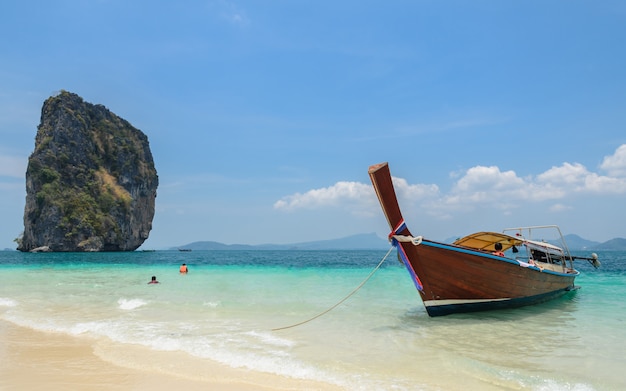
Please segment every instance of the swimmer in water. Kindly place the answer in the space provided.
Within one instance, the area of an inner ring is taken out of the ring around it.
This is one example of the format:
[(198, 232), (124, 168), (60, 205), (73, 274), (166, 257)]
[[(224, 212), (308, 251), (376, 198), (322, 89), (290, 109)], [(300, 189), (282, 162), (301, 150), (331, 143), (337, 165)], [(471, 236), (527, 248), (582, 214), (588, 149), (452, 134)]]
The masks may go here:
[(151, 281), (147, 283), (150, 284), (156, 284), (160, 283), (156, 280), (156, 276), (152, 276)]

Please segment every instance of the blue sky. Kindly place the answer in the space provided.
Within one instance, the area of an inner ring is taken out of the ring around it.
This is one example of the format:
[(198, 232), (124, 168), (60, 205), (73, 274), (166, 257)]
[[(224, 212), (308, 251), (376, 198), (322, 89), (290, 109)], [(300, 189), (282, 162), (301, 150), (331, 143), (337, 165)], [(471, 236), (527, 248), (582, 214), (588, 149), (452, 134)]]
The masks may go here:
[(61, 89), (76, 93), (89, 102), (104, 105), (148, 135), (160, 180), (152, 233), (142, 248), (166, 248), (202, 240), (248, 244), (305, 242), (375, 232), (383, 238), (389, 231), (366, 174), (370, 164), (388, 161), (397, 182), (401, 206), (412, 233), (441, 240), (479, 230), (500, 230), (511, 226), (558, 224), (564, 232), (599, 241), (626, 236), (626, 109), (626, 3), (619, 1), (279, 1), (154, 1), (98, 0), (32, 1), (1, 2), (0, 8), (0, 211), (0, 248), (15, 248), (13, 241), (23, 230), (26, 163), (32, 150), (43, 101)]

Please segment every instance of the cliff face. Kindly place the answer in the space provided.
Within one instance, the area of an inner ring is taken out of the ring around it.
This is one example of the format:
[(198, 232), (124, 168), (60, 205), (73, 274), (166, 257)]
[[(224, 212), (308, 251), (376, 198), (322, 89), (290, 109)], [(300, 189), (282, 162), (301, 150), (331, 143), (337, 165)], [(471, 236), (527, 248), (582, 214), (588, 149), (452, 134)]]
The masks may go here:
[(63, 91), (59, 95), (48, 98), (44, 103), (35, 143), (35, 149), (29, 159), (26, 175), (26, 199), (23, 236), (18, 242), (18, 251), (29, 251), (44, 248), (54, 251), (132, 251), (139, 247), (147, 238), (152, 227), (158, 178), (146, 135), (102, 105), (95, 105), (85, 102), (78, 95)]

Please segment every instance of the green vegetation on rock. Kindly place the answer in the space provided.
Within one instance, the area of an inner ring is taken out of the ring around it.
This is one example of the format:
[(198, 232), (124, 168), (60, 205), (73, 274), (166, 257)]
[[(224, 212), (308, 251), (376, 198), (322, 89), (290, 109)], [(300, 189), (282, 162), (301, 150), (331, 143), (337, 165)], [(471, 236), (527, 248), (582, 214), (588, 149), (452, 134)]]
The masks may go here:
[(151, 229), (158, 179), (147, 138), (142, 132), (101, 105), (94, 105), (84, 102), (78, 95), (63, 91), (59, 95), (51, 97), (44, 103), (33, 154), (29, 158), (26, 180), (27, 197), (24, 220), (25, 228), (23, 236), (18, 239), (18, 250), (29, 251), (46, 246), (53, 251), (124, 251), (133, 250), (140, 246), (147, 237)]

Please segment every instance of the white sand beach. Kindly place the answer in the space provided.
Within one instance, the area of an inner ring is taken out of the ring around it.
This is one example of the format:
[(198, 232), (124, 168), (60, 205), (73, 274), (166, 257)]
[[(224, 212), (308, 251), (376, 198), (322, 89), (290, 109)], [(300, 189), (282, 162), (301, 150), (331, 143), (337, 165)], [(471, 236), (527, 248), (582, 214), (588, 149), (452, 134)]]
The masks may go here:
[[(261, 391), (284, 390), (313, 390), (328, 391), (340, 389), (332, 385), (294, 379), (242, 369), (233, 369), (211, 361), (190, 359), (182, 353), (152, 351), (143, 347), (133, 347), (122, 350), (103, 348), (101, 342), (83, 337), (76, 337), (55, 333), (45, 333), (17, 326), (5, 321), (0, 321), (0, 390), (44, 390), (48, 391), (65, 390), (164, 390), (180, 389), (189, 390)], [(116, 361), (132, 356), (128, 363), (137, 362), (141, 359), (148, 364), (140, 368), (115, 364), (100, 356), (114, 357)]]

